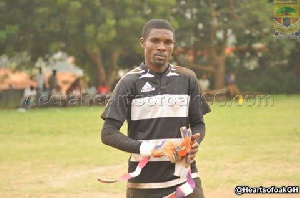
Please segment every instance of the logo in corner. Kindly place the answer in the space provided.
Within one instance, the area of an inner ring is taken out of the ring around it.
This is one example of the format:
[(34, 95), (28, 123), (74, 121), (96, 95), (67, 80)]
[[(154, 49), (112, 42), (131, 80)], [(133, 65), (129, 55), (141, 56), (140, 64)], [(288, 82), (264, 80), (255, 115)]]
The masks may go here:
[(274, 3), (274, 35), (276, 38), (285, 39), (287, 38), (292, 39), (299, 39), (300, 37), (300, 0), (275, 0)]

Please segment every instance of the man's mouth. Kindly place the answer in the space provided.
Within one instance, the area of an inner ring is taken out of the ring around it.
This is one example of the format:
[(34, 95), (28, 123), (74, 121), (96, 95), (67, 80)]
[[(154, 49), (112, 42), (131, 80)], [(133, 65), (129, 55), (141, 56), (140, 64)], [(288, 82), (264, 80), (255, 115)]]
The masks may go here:
[(167, 57), (165, 55), (159, 54), (157, 54), (153, 55), (159, 59), (165, 59)]

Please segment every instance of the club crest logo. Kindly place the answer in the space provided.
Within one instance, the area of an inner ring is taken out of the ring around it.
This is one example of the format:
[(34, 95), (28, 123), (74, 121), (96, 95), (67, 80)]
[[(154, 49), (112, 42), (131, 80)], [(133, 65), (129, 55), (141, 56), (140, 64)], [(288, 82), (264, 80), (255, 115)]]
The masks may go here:
[(274, 3), (274, 35), (276, 38), (287, 39), (285, 38), (294, 39), (299, 39), (300, 37), (300, 0), (275, 0)]

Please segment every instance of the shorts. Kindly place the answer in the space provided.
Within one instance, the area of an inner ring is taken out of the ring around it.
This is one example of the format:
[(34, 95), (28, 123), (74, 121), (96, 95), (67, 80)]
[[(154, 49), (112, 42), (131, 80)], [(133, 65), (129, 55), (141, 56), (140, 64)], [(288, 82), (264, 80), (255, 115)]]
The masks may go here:
[[(158, 189), (141, 189), (127, 188), (126, 194), (126, 198), (162, 198), (174, 192), (176, 187), (177, 186), (174, 187)], [(203, 192), (203, 190), (200, 178), (195, 178), (194, 180), (196, 184), (196, 186), (192, 194), (188, 195), (187, 198), (205, 198)]]

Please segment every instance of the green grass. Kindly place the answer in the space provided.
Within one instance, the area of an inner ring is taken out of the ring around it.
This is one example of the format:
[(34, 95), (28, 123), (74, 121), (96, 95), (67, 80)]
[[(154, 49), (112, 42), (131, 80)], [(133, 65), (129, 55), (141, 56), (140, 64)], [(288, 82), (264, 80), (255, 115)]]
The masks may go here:
[(279, 186), (289, 184), (300, 185), (300, 157), (300, 130), (299, 126), (300, 114), (300, 97), (296, 96), (292, 97), (278, 96), (275, 100), (274, 106), (262, 107), (254, 106), (250, 107), (246, 106), (240, 107), (236, 106), (228, 107), (224, 107), (212, 106), (212, 113), (206, 116), (207, 132), (205, 140), (201, 146), (201, 150), (199, 156), (199, 167), (200, 171), (203, 176), (204, 183), (207, 188), (233, 188), (233, 186), (242, 184), (255, 186), (266, 185), (277, 185)]
[[(47, 197), (63, 197), (67, 194), (81, 194), (93, 192), (124, 193), (125, 189), (125, 183), (106, 185), (98, 183), (95, 179), (100, 175), (109, 178), (116, 178), (126, 171), (128, 154), (103, 145), (100, 140), (100, 133), (103, 122), (99, 117), (104, 107), (82, 107), (78, 108), (59, 108), (35, 109), (22, 113), (15, 110), (0, 110), (0, 197)], [(209, 193), (218, 189), (232, 191), (236, 185), (264, 186), (300, 185), (300, 101), (300, 96), (276, 96), (274, 106), (247, 106), (239, 107), (235, 105), (223, 107), (217, 104), (211, 106), (212, 112), (205, 116), (207, 131), (205, 139), (201, 144), (197, 159), (197, 164), (202, 180), (205, 191)], [(121, 130), (126, 131), (125, 126)]]

